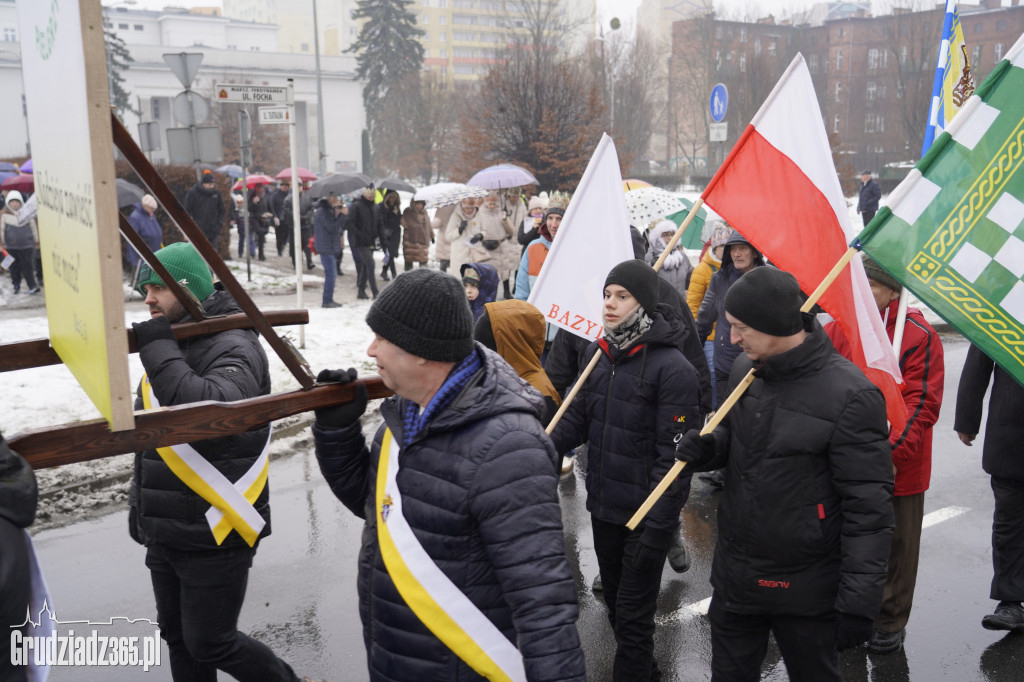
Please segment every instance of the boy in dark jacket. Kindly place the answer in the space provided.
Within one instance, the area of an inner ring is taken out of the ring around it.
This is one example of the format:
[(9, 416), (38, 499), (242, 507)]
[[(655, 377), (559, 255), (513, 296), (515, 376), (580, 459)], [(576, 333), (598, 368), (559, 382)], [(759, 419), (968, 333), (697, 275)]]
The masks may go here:
[[(215, 679), (219, 669), (244, 682), (297, 681), (295, 673), (264, 644), (237, 630), (237, 620), (244, 601), (248, 574), (260, 539), (270, 534), (269, 492), (265, 470), (270, 438), (269, 425), (237, 435), (136, 453), (130, 496), (130, 532), (134, 540), (146, 546), (146, 564), (151, 573), (161, 635), (168, 645), (172, 675), (176, 680)], [(132, 324), (144, 370), (135, 409), (147, 409), (209, 400), (234, 401), (271, 393), (267, 358), (254, 330), (230, 330), (178, 342), (170, 324), (191, 320), (182, 305), (147, 265), (141, 269), (139, 286), (153, 319)], [(172, 276), (191, 292), (211, 317), (242, 312), (227, 292), (215, 287), (208, 267), (191, 244), (179, 241), (156, 252), (156, 256)], [(256, 500), (238, 499), (227, 490), (243, 478), (255, 480)]]
[(712, 636), (712, 679), (758, 680), (770, 633), (774, 634), (791, 680), (840, 681), (837, 653), (869, 640), (880, 607), (893, 528), (893, 476), (884, 398), (854, 364), (837, 354), (813, 315), (800, 313), (802, 301), (795, 277), (770, 267), (756, 269), (740, 278), (725, 295), (725, 313), (731, 340), (745, 352), (734, 362), (725, 396), (754, 368), (756, 377), (718, 427), (706, 436), (691, 428), (679, 442), (676, 457), (698, 471), (726, 466), (726, 482), (718, 513), (718, 531), (711, 581), (714, 590), (709, 612)]
[[(473, 341), (473, 320), (458, 279), (434, 270), (418, 269), (398, 276), (373, 304), (365, 320), (376, 336), (368, 349), (386, 386), (396, 393), (380, 406), (384, 421), (367, 447), (359, 420), (368, 403), (365, 385), (359, 384), (352, 403), (317, 410), (313, 431), (320, 468), (334, 493), (354, 514), (366, 520), (359, 562), (358, 590), (370, 678), (374, 681), (514, 679), (536, 681), (585, 680), (584, 660), (575, 623), (578, 611), (572, 574), (565, 556), (554, 451), (537, 418), (543, 406), (539, 393), (524, 382), (503, 359)], [(350, 371), (323, 370), (317, 380), (347, 383), (357, 377)]]
[(604, 338), (590, 345), (587, 358), (599, 351), (601, 359), (550, 436), (560, 454), (588, 442), (586, 485), (595, 546), (608, 614), (617, 641), (612, 680), (635, 682), (661, 679), (654, 656), (654, 619), (661, 577), (667, 554), (680, 523), (679, 515), (689, 493), (690, 475), (680, 476), (637, 529), (629, 531), (624, 525), (674, 463), (674, 439), (689, 426), (699, 423), (700, 395), (698, 374), (678, 348), (683, 332), (679, 319), (668, 306), (659, 305), (659, 278), (651, 266), (636, 258), (616, 265), (607, 276), (604, 289)]

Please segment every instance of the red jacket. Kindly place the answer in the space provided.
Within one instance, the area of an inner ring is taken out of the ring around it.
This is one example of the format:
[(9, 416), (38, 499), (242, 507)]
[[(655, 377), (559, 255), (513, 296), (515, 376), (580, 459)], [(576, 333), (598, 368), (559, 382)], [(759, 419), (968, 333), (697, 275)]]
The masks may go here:
[[(920, 311), (914, 308), (908, 308), (899, 361), (904, 383), (901, 390), (907, 413), (907, 425), (901, 433), (890, 432), (890, 443), (893, 448), (893, 460), (896, 467), (895, 496), (907, 496), (922, 493), (928, 489), (930, 481), (932, 450), (932, 429), (939, 416), (944, 382), (944, 368), (943, 349), (938, 334), (924, 318)], [(850, 358), (850, 347), (837, 323), (831, 321), (825, 329), (836, 348), (845, 357)], [(894, 335), (899, 299), (895, 299), (882, 313), (890, 341)]]

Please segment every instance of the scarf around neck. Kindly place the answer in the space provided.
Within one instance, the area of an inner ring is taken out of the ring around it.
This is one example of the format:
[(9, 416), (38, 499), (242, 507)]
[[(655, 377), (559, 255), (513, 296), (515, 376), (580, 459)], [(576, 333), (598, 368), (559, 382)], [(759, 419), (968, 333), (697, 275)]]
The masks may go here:
[(644, 310), (642, 306), (638, 304), (634, 310), (617, 324), (611, 327), (604, 325), (605, 336), (609, 343), (623, 350), (629, 348), (633, 343), (650, 329), (652, 324), (652, 319)]

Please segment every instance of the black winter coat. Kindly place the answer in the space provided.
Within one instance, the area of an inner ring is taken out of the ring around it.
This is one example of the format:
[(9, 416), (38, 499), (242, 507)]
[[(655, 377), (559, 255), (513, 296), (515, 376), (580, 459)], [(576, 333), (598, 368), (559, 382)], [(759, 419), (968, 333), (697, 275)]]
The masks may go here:
[[(313, 234), (313, 217), (315, 209), (314, 201), (309, 195), (307, 191), (300, 193), (300, 235), (304, 238), (303, 242), (303, 246)], [(293, 203), (290, 193), (284, 203), (281, 220), (282, 224), (285, 225), (290, 235), (293, 228)]]
[[(271, 393), (267, 358), (254, 330), (230, 330), (211, 335), (177, 341), (162, 338), (145, 345), (138, 353), (161, 406), (180, 405), (208, 400), (235, 401)], [(211, 506), (179, 480), (154, 449), (137, 453), (129, 503), (131, 507), (130, 528), (133, 538), (146, 546), (156, 544), (181, 550), (208, 550), (218, 547), (204, 515)], [(269, 436), (269, 427), (260, 427), (241, 434), (191, 443), (193, 447), (231, 481), (237, 481), (257, 460)], [(218, 282), (217, 289), (202, 304), (210, 317), (243, 312)], [(253, 505), (267, 522), (260, 536), (265, 537), (271, 533), (268, 483)], [(245, 541), (235, 532), (231, 532), (220, 546), (245, 546)], [(135, 406), (142, 410), (141, 384)]]
[[(661, 304), (653, 314), (651, 328), (626, 351), (610, 345), (604, 339), (592, 343), (585, 356), (589, 359), (599, 349), (603, 356), (551, 435), (558, 453), (565, 453), (584, 443), (589, 443), (586, 479), (588, 512), (602, 521), (625, 524), (675, 463), (675, 436), (691, 428), (699, 428), (699, 381), (697, 372), (678, 349), (683, 332), (679, 320)], [(654, 506), (644, 522), (647, 527), (668, 535), (678, 527), (680, 511), (688, 496), (690, 479), (688, 474), (680, 477)]]
[(373, 247), (377, 238), (376, 216), (373, 202), (361, 196), (354, 200), (349, 208), (346, 227), (349, 232), (349, 241), (353, 248), (368, 247)]
[[(714, 432), (717, 457), (694, 469), (709, 470), (726, 466), (726, 482), (718, 510), (718, 536), (710, 581), (726, 610), (743, 613), (819, 616), (837, 611), (874, 619), (879, 611), (886, 575), (893, 525), (893, 473), (884, 400), (879, 390), (850, 362), (835, 352), (830, 340), (811, 315), (804, 314), (805, 328), (810, 333), (800, 346), (760, 362), (754, 381)], [(745, 353), (735, 361), (730, 377), (731, 391), (754, 365)]]
[[(10, 665), (11, 657), (10, 650), (13, 627), (24, 623), (30, 599), (31, 573), (28, 542), (23, 529), (31, 525), (36, 515), (38, 494), (36, 480), (31, 466), (21, 457), (11, 450), (0, 434), (0, 626), (3, 636), (0, 640), (0, 678), (5, 682), (22, 682), (27, 679), (25, 667)], [(27, 634), (27, 628), (20, 627), (21, 634)]]
[(184, 208), (210, 242), (215, 245), (223, 227), (225, 214), (224, 198), (216, 188), (208, 190), (200, 183), (190, 188), (186, 194)]
[(345, 224), (345, 216), (335, 211), (335, 209), (326, 198), (318, 200), (314, 214), (314, 249), (319, 254), (338, 256), (342, 251), (342, 234)]
[(1014, 378), (976, 347), (972, 345), (968, 351), (958, 387), (954, 427), (954, 431), (972, 435), (980, 433), (980, 429), (984, 398), (991, 378), (994, 377), (983, 446), (982, 466), (985, 472), (994, 477), (1024, 481), (1024, 457), (1021, 452), (1021, 445), (1024, 441), (1024, 388)]
[(858, 212), (877, 212), (881, 195), (881, 188), (877, 181), (870, 179), (866, 183), (862, 183), (859, 189), (859, 193), (857, 209)]
[[(585, 680), (584, 660), (575, 623), (578, 611), (573, 578), (566, 558), (557, 488), (556, 454), (538, 419), (543, 404), (539, 394), (496, 354), (476, 344), (484, 364), (447, 408), (443, 409), (401, 453), (398, 477), (406, 519), (422, 545), (441, 570), (521, 650), (528, 680)], [(406, 400), (392, 396), (381, 405), (384, 422), (368, 449), (359, 423), (346, 429), (325, 429), (314, 423), (313, 430), (321, 471), (337, 497), (357, 516), (366, 519), (359, 562), (358, 591), (370, 676), (373, 682), (482, 679), (427, 629), (400, 596), (380, 556), (376, 528), (375, 485), (382, 438), (386, 426), (401, 443)]]
[[(696, 320), (696, 325), (701, 347), (713, 329), (715, 332), (714, 364), (713, 373), (724, 376), (729, 374), (733, 363), (740, 352), (740, 347), (730, 342), (731, 327), (725, 315), (725, 296), (732, 284), (744, 274), (737, 270), (731, 259), (731, 244), (727, 244), (724, 249), (721, 268), (713, 275), (700, 307)], [(755, 260), (755, 267), (761, 267), (765, 265), (763, 257), (758, 255)]]

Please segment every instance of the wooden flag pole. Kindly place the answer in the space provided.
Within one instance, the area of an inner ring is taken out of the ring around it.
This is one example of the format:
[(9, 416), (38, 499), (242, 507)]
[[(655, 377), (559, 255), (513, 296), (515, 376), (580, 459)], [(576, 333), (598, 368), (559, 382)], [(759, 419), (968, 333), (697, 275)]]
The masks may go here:
[[(598, 350), (591, 359), (587, 366), (579, 376), (570, 392), (546, 428), (546, 433), (550, 435), (587, 379), (595, 368), (600, 358), (600, 350)], [(703, 200), (698, 198), (659, 258), (653, 266), (654, 271), (660, 270), (669, 252), (675, 247), (703, 204)]]
[[(634, 530), (683, 469), (686, 463), (677, 461), (626, 524), (630, 530)], [(859, 249), (851, 246), (823, 280), (801, 308), (801, 312), (809, 312), (827, 289), (839, 276)], [(701, 430), (700, 435), (706, 435), (714, 430), (754, 380), (754, 369), (751, 369), (736, 387), (705, 427)]]

